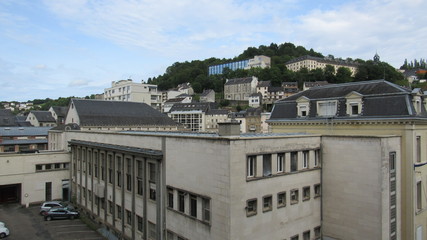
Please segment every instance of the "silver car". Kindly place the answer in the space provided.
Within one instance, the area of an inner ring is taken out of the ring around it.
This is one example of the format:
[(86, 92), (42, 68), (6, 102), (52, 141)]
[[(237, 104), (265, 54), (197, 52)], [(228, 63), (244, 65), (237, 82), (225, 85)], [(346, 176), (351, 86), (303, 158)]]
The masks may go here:
[(74, 210), (74, 207), (65, 202), (59, 201), (48, 201), (43, 203), (40, 208), (40, 213), (42, 216), (43, 212), (45, 212), (49, 211), (51, 208), (55, 207), (59, 207), (66, 208), (68, 210)]
[(9, 236), (10, 233), (8, 228), (6, 227), (5, 223), (1, 222), (0, 223), (0, 238), (6, 238), (4, 237)]

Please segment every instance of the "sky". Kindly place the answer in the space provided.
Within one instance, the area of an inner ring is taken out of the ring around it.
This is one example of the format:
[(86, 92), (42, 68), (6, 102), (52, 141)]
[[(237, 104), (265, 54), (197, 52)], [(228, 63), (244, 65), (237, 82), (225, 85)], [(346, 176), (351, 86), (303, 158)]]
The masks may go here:
[(165, 73), (166, 68), (176, 62), (203, 60), (211, 57), (220, 58), (233, 58), (249, 47), (289, 42), (326, 55), (332, 54), (336, 57), (368, 60), (378, 53), (382, 60), (399, 69), (405, 60), (427, 58), (427, 0), (227, 0), (60, 0), (0, 0), (0, 101), (14, 101), (25, 102), (29, 100), (75, 96), (80, 97), (103, 93), (104, 89), (111, 87), (111, 82), (130, 78), (137, 83)]

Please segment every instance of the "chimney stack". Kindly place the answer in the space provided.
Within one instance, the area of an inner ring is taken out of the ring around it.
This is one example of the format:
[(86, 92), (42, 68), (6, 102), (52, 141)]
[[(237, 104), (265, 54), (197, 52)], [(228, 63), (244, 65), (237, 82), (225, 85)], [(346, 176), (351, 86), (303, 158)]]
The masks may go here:
[(226, 122), (218, 123), (219, 132), (219, 136), (236, 136), (240, 135), (240, 122), (236, 121), (231, 121), (233, 122)]

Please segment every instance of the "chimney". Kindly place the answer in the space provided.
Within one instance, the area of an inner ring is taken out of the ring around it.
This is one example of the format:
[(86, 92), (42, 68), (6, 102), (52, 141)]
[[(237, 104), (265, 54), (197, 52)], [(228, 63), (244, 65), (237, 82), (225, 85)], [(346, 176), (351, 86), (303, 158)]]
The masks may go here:
[(218, 123), (219, 132), (219, 136), (236, 136), (240, 135), (240, 122), (236, 121), (231, 121), (233, 122), (226, 122)]

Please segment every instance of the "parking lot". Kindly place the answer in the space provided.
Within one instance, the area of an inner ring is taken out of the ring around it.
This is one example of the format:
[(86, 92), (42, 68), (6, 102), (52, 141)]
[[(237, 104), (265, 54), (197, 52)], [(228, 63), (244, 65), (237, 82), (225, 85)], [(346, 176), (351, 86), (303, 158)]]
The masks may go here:
[(4, 204), (0, 206), (0, 221), (5, 223), (10, 232), (10, 236), (5, 239), (10, 240), (17, 240), (26, 239), (39, 240), (62, 240), (71, 239), (94, 240), (100, 240), (104, 239), (99, 233), (89, 227), (80, 219), (68, 220), (70, 219), (60, 220), (45, 221), (43, 217), (39, 213), (39, 206), (33, 206), (26, 208), (18, 204)]

